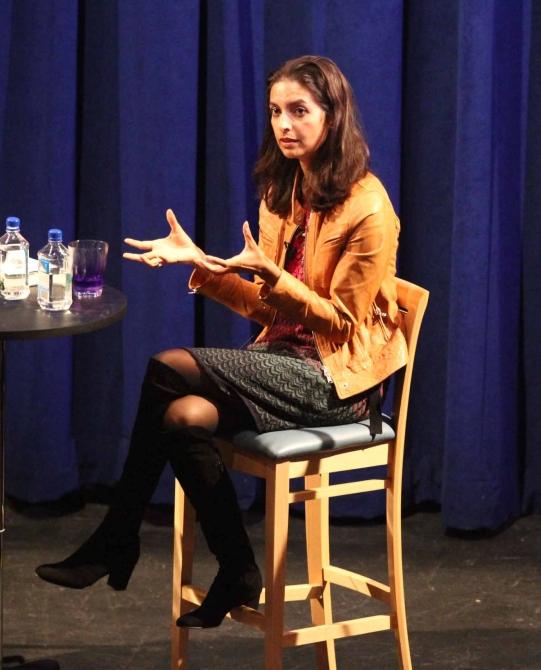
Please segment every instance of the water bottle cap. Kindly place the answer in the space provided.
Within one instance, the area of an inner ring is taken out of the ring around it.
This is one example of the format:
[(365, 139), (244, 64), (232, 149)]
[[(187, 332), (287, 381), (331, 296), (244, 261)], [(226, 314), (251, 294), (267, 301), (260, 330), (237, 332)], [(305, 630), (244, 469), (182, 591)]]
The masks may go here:
[(60, 229), (54, 228), (53, 229), (49, 229), (48, 234), (48, 240), (51, 241), (57, 241), (61, 242), (63, 238), (62, 236), (62, 232)]
[(20, 219), (17, 217), (11, 216), (6, 218), (6, 231), (18, 231), (20, 228)]

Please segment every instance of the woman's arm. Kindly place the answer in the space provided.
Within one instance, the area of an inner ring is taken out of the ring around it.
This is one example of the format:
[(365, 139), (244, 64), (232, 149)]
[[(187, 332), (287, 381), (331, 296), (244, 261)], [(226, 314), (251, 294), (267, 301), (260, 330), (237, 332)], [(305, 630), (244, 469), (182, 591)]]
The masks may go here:
[[(215, 272), (209, 272), (198, 268), (192, 274), (189, 281), (189, 288), (193, 291), (215, 300), (246, 318), (255, 321), (264, 326), (269, 325), (273, 321), (275, 310), (261, 300), (259, 294), (260, 288), (264, 281), (259, 275), (254, 276), (254, 281), (249, 281), (238, 275), (236, 270), (231, 267), (235, 264), (209, 255), (208, 260), (214, 264)], [(259, 244), (251, 236), (248, 223), (244, 222), (243, 233), (245, 240), (245, 249), (247, 244), (246, 240), (248, 236), (252, 254), (256, 248), (259, 261), (257, 268), (269, 281), (273, 282), (272, 272), (278, 277), (281, 271), (276, 264), (271, 261), (264, 251), (266, 246), (260, 233)], [(237, 271), (255, 272), (254, 266), (242, 262)], [(264, 267), (269, 269), (265, 273)]]
[[(257, 294), (251, 284), (251, 301), (262, 303), (336, 342), (346, 342), (350, 340), (358, 324), (365, 319), (372, 304), (388, 271), (390, 261), (396, 250), (398, 233), (395, 214), (379, 193), (364, 190), (349, 201), (348, 213), (342, 212), (343, 219), (349, 223), (341, 225), (344, 249), (335, 266), (331, 267), (323, 245), (311, 260), (311, 274), (310, 279), (313, 283), (314, 273), (318, 273), (318, 291), (313, 290), (286, 271), (279, 269), (277, 280), (256, 277)], [(279, 232), (277, 218), (270, 214), (262, 202), (260, 210), (260, 224), (259, 247), (269, 256), (274, 256)], [(225, 261), (213, 258), (213, 262), (222, 263), (230, 272), (247, 263), (246, 256), (242, 257), (246, 249), (247, 243), (242, 253)]]
[(259, 286), (254, 282), (245, 279), (236, 274), (223, 274), (217, 275), (197, 269), (192, 274), (189, 281), (189, 287), (191, 291), (212, 299), (224, 305), (244, 317), (254, 321), (264, 326), (270, 324), (274, 318), (275, 310), (259, 298)]
[[(356, 198), (347, 220), (356, 222), (344, 227), (344, 249), (334, 268), (321, 268), (329, 262), (324, 256), (325, 246), (312, 261), (312, 275), (316, 269), (324, 274), (323, 291), (316, 292), (271, 261), (278, 234), (276, 219), (270, 215), (263, 202), (260, 211), (259, 254), (266, 256), (255, 255), (254, 244), (248, 229), (244, 229), (245, 247), (240, 254), (225, 260), (209, 257), (216, 265), (222, 265), (221, 275), (195, 271), (190, 281), (190, 286), (245, 316), (265, 325), (271, 323), (275, 310), (336, 342), (342, 343), (350, 340), (360, 322), (364, 321), (384, 279), (397, 244), (396, 215), (383, 203), (379, 194), (365, 193), (362, 198)], [(235, 273), (243, 269), (261, 273), (252, 282), (246, 281)]]
[(181, 226), (172, 210), (168, 209), (166, 213), (166, 218), (170, 228), (169, 234), (165, 237), (152, 240), (138, 240), (131, 238), (125, 238), (125, 243), (138, 249), (143, 253), (124, 252), (122, 256), (126, 259), (141, 263), (153, 268), (160, 268), (166, 265), (177, 264), (186, 264), (206, 270), (220, 269), (220, 265), (215, 268), (204, 253), (191, 239)]
[[(396, 228), (387, 215), (379, 211), (368, 216), (354, 226), (348, 238), (341, 256), (329, 280), (329, 297), (323, 297), (287, 272), (283, 271), (274, 286), (262, 286), (260, 297), (264, 303), (280, 311), (288, 317), (323, 335), (333, 341), (341, 343), (349, 341), (356, 329), (356, 325), (365, 319), (385, 276), (396, 241)], [(315, 256), (313, 264), (325, 263), (326, 258)]]

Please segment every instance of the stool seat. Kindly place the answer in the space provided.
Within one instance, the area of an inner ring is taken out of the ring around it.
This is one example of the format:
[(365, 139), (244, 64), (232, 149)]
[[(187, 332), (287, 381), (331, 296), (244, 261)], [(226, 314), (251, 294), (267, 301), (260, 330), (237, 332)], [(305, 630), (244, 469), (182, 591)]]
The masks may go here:
[(355, 447), (362, 448), (388, 442), (395, 439), (395, 431), (389, 417), (383, 416), (382, 433), (377, 435), (371, 435), (369, 428), (369, 419), (355, 423), (313, 428), (293, 429), (261, 433), (249, 430), (241, 431), (235, 434), (232, 439), (234, 446), (240, 449), (257, 453), (274, 460), (297, 457), (325, 450), (337, 450)]

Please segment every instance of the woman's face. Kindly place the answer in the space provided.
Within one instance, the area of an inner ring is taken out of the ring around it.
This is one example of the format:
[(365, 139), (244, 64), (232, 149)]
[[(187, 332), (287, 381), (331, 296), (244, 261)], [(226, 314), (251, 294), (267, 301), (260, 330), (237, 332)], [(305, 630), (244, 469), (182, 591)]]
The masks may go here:
[(312, 158), (325, 139), (327, 132), (326, 114), (324, 110), (315, 99), (309, 89), (293, 80), (285, 79), (275, 83), (270, 90), (269, 103), (271, 118), (271, 123), (277, 143), (286, 158), (298, 159), (304, 171), (309, 166)]

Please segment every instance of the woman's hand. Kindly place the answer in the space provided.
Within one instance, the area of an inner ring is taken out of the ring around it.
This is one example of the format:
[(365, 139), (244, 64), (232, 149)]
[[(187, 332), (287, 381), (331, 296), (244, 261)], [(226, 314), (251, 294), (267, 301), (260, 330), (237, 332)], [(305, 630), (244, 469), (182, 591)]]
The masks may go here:
[(172, 210), (168, 209), (165, 214), (171, 230), (167, 237), (146, 241), (137, 240), (130, 238), (125, 238), (125, 243), (142, 251), (145, 253), (123, 253), (123, 258), (142, 263), (154, 268), (172, 264), (187, 264), (206, 269), (210, 269), (209, 264), (205, 262), (205, 255), (195, 244), (181, 226)]
[(214, 273), (217, 274), (229, 272), (240, 272), (245, 271), (255, 273), (269, 285), (274, 286), (280, 275), (281, 269), (261, 251), (251, 233), (248, 222), (244, 222), (242, 229), (245, 243), (243, 250), (238, 254), (227, 259), (223, 259), (213, 256), (205, 256), (206, 263), (212, 264)]

